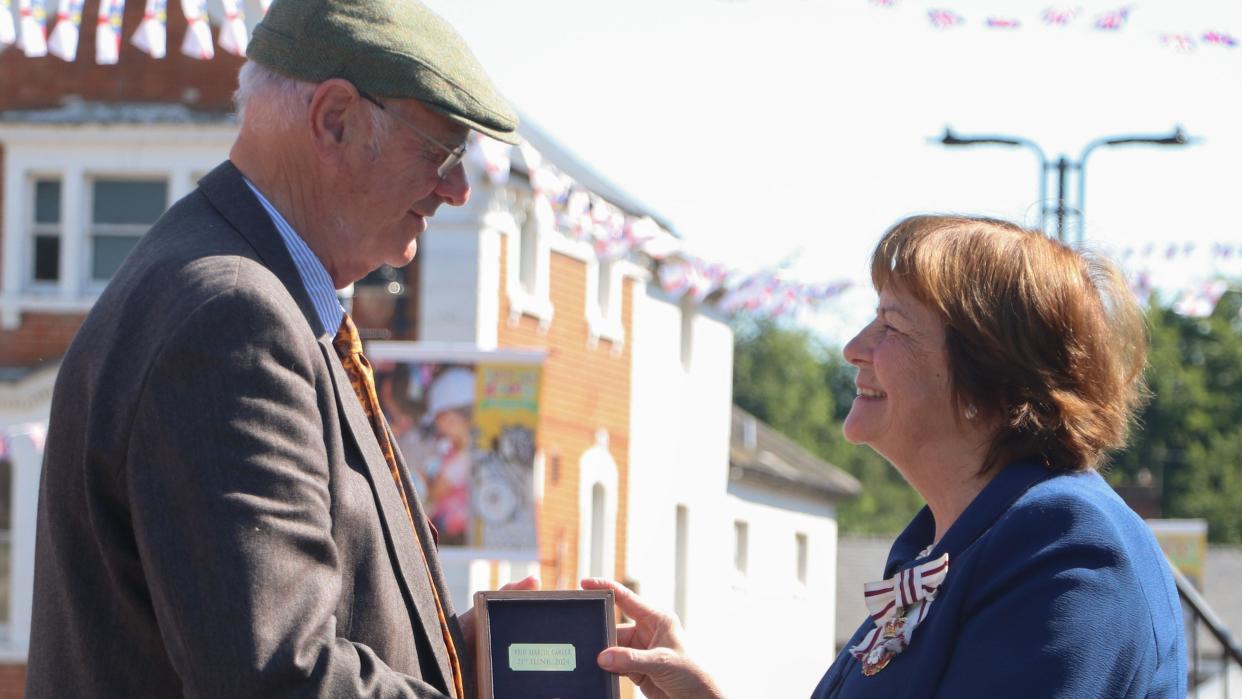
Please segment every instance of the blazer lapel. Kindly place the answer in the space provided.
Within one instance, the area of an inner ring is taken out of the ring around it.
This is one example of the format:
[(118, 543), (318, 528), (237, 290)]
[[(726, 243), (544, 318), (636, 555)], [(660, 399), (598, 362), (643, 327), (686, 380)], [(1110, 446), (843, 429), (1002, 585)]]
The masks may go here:
[[(343, 428), (358, 448), (363, 457), (381, 519), (398, 564), (398, 573), (432, 649), (442, 677), (451, 686), (453, 677), (445, 643), (436, 641), (443, 638), (430, 576), (441, 578), (435, 550), (429, 544), (431, 537), (414, 491), (408, 491), (416, 536), (411, 536), (410, 524), (389, 468), (330, 338), (325, 337), (318, 340), (332, 373), (338, 409), (344, 417)], [(414, 546), (423, 547), (426, 566), (422, 565), (419, 552)], [(451, 608), (446, 604), (446, 616)], [(420, 574), (425, 569), (430, 575)]]

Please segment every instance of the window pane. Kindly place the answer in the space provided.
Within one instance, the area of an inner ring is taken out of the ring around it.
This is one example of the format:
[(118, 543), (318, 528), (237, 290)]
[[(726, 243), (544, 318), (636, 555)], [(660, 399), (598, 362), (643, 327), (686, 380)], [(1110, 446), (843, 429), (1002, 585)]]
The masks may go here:
[(153, 223), (164, 211), (167, 205), (167, 182), (160, 180), (149, 181), (131, 180), (95, 180), (93, 184), (93, 223), (146, 224)]
[(738, 520), (734, 523), (735, 542), (734, 553), (734, 566), (736, 572), (743, 575), (747, 573), (748, 565), (748, 526), (746, 522)]
[(36, 235), (34, 241), (34, 261), (33, 278), (37, 281), (57, 281), (60, 277), (59, 268), (60, 260), (60, 237), (56, 235)]
[(60, 192), (61, 188), (59, 180), (41, 180), (35, 182), (35, 222), (40, 223), (60, 223)]
[(139, 240), (139, 236), (119, 235), (95, 235), (92, 264), (92, 278), (98, 280), (107, 280), (111, 278), (128, 254)]

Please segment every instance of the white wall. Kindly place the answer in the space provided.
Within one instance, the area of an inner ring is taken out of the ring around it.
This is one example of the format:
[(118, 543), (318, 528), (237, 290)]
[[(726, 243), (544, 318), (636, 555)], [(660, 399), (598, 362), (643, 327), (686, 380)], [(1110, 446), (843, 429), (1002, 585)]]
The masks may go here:
[[(837, 533), (835, 510), (832, 505), (796, 494), (736, 483), (729, 485), (727, 497), (729, 519), (726, 530), (730, 537), (727, 607), (730, 613), (721, 616), (738, 629), (728, 644), (717, 650), (719, 680), (736, 696), (758, 697), (763, 696), (808, 697), (834, 658)], [(733, 570), (733, 524), (737, 519), (747, 523), (749, 536), (747, 573), (741, 576)], [(798, 580), (796, 534), (807, 536), (807, 568), (805, 585)], [(775, 672), (768, 674), (753, 672), (755, 666), (772, 667)], [(775, 690), (773, 675), (779, 675), (779, 691)]]
[[(635, 285), (633, 325), (633, 366), (627, 571), (649, 603), (668, 610), (674, 609), (675, 511), (681, 503), (689, 509), (689, 574), (687, 602), (687, 639), (691, 655), (709, 670), (730, 697), (807, 697), (833, 659), (836, 538), (835, 510), (824, 502), (768, 489), (729, 483), (728, 462), (732, 396), (732, 333), (724, 320), (696, 312), (692, 325), (688, 361), (683, 363), (681, 351), (683, 305), (668, 300), (657, 288)], [(749, 577), (741, 578), (733, 572), (734, 521), (746, 521), (749, 532)], [(795, 534), (808, 535), (807, 585), (797, 583)]]

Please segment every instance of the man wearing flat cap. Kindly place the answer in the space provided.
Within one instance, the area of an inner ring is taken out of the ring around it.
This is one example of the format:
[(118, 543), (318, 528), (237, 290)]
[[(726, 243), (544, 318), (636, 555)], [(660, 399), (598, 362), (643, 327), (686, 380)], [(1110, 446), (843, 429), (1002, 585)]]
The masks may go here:
[(228, 159), (162, 217), (139, 243), (94, 306), (64, 358), (55, 387), (39, 504), (33, 616), (27, 690), (30, 697), (473, 697), (472, 619), (454, 613), (427, 518), (382, 415), (356, 330), (334, 293), (384, 264), (403, 266), (415, 255), (417, 238), (441, 205), (460, 206), (470, 193), (460, 161), (471, 129), (513, 143), (517, 119), (454, 30), (415, 0), (277, 0), (255, 31), (236, 94), (242, 128)]

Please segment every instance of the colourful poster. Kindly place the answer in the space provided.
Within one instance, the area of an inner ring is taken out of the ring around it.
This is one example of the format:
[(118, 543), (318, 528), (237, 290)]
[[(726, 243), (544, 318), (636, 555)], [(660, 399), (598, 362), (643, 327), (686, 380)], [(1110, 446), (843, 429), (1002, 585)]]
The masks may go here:
[(1152, 519), (1146, 520), (1170, 563), (1186, 576), (1198, 589), (1202, 589), (1207, 546), (1207, 521), (1200, 519)]
[(376, 370), (376, 384), (381, 404), (427, 514), (439, 532), (440, 546), (461, 546), (481, 549), (536, 550), (534, 463), (537, 445), (542, 353), (528, 352), (426, 349), (416, 343), (377, 343), (366, 350)]

